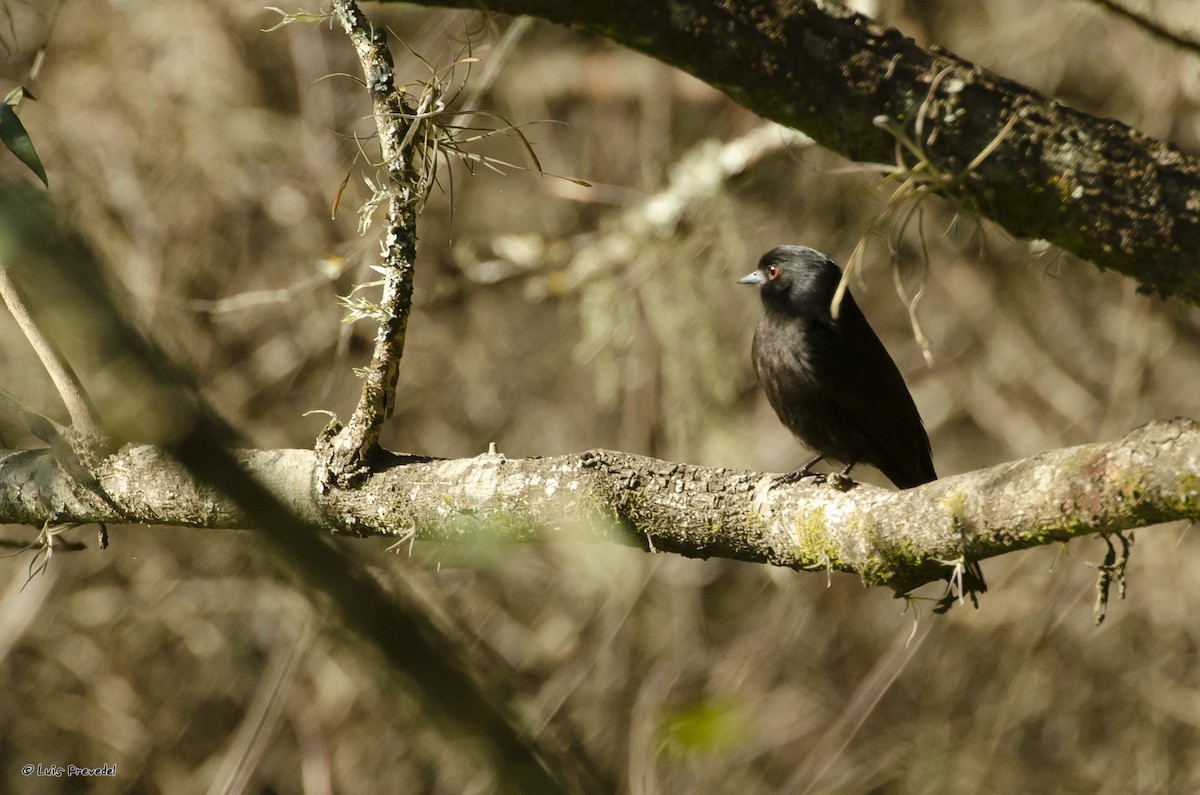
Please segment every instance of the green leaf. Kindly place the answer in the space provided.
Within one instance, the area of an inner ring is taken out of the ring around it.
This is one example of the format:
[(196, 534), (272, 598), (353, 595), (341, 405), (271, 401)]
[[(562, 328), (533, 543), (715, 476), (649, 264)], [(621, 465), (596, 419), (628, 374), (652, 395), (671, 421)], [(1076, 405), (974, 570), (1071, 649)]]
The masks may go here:
[(670, 717), (662, 728), (667, 749), (677, 754), (711, 755), (732, 750), (742, 743), (748, 734), (748, 722), (746, 714), (738, 706), (721, 701), (708, 701), (684, 710)]
[(48, 180), (43, 166), (33, 146), (28, 134), (12, 107), (4, 103), (0, 103), (0, 139), (9, 150), (38, 176), (48, 188)]

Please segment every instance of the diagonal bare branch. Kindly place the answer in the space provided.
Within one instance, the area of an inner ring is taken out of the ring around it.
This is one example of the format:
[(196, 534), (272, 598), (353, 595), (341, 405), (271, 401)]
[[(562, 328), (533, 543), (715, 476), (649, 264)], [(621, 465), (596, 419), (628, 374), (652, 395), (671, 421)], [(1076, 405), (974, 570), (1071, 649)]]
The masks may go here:
[(1193, 36), (1178, 32), (1171, 29), (1166, 25), (1147, 14), (1140, 12), (1114, 0), (1088, 0), (1093, 4), (1129, 21), (1152, 36), (1182, 49), (1195, 53), (1200, 54), (1200, 40)]

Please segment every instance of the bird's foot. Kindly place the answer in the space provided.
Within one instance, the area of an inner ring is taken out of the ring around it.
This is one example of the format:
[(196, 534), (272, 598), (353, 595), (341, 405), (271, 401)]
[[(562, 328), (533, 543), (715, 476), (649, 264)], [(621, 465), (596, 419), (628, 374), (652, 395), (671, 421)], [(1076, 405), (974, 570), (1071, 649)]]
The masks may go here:
[(805, 478), (813, 478), (815, 483), (823, 483), (827, 481), (827, 476), (823, 474), (810, 471), (807, 467), (777, 476), (773, 480), (773, 485), (777, 486), (789, 484), (801, 481)]
[(848, 491), (856, 486), (857, 482), (850, 478), (846, 472), (836, 472), (828, 475), (826, 479), (829, 485), (839, 491)]

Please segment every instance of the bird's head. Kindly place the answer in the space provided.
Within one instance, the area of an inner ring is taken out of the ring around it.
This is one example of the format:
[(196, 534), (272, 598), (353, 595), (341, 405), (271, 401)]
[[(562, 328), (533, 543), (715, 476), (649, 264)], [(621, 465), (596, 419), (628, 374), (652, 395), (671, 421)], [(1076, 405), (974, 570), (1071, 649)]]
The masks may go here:
[(756, 270), (739, 279), (738, 284), (758, 285), (763, 303), (769, 307), (789, 309), (793, 312), (815, 311), (827, 314), (841, 276), (841, 269), (823, 254), (805, 246), (785, 245), (773, 249), (762, 256)]

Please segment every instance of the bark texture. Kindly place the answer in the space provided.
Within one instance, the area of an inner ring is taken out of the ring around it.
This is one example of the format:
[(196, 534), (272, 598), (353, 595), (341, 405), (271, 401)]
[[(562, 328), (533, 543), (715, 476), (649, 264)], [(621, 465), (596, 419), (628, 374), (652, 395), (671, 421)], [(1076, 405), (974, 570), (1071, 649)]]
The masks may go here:
[[(559, 537), (614, 541), (692, 557), (722, 557), (802, 569), (856, 572), (867, 585), (885, 585), (902, 592), (941, 577), (956, 559), (980, 559), (1083, 535), (1128, 530), (1171, 520), (1200, 518), (1200, 426), (1189, 419), (1150, 423), (1115, 442), (1062, 449), (898, 492), (861, 484), (845, 491), (811, 481), (775, 487), (770, 474), (681, 464), (602, 449), (555, 457), (510, 460), (494, 453), (454, 461), (394, 455), (358, 488), (319, 495), (314, 487), (315, 454), (304, 450), (242, 451), (238, 458), (247, 471), (298, 517), (337, 533), (391, 535), (441, 540), (526, 541)], [(232, 504), (194, 481), (180, 465), (156, 448), (136, 445), (109, 458), (98, 475), (104, 490), (124, 516), (61, 472), (47, 451), (0, 452), (0, 522), (34, 524), (136, 521), (207, 528), (242, 528), (248, 521)]]
[[(485, 0), (486, 8), (510, 14), (527, 14), (594, 32), (697, 76), (760, 115), (805, 132), (822, 145), (853, 160), (895, 164), (897, 140), (877, 125), (879, 116), (904, 129), (931, 163), (942, 193), (971, 206), (1021, 238), (1047, 240), (1103, 269), (1111, 268), (1138, 280), (1141, 290), (1200, 304), (1200, 272), (1193, 253), (1200, 249), (1200, 160), (1119, 122), (1082, 113), (940, 49), (925, 50), (903, 34), (829, 0), (609, 0)], [(479, 0), (416, 0), (419, 4), (477, 9)], [(992, 146), (990, 153), (972, 169), (967, 167)]]
[(383, 236), (380, 263), (374, 268), (382, 277), (382, 293), (379, 305), (367, 313), (378, 321), (371, 362), (364, 370), (362, 395), (346, 427), (333, 423), (317, 442), (321, 458), (320, 483), (350, 487), (368, 470), (370, 458), (375, 454), (382, 425), (394, 412), (397, 383), (412, 302), (417, 242), (416, 229), (423, 188), (413, 162), (413, 152), (409, 142), (416, 131), (413, 116), (421, 110), (407, 106), (404, 93), (395, 86), (395, 71), (385, 29), (371, 25), (353, 0), (340, 0), (333, 4), (333, 13), (358, 53), (379, 134), (380, 150), (387, 178), (380, 190), (386, 199), (386, 230)]

